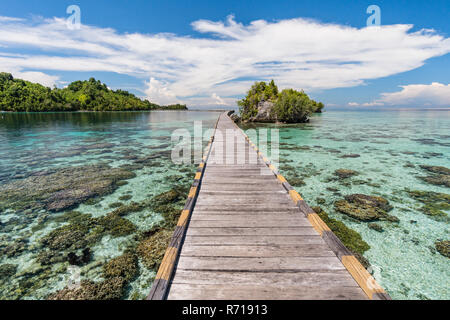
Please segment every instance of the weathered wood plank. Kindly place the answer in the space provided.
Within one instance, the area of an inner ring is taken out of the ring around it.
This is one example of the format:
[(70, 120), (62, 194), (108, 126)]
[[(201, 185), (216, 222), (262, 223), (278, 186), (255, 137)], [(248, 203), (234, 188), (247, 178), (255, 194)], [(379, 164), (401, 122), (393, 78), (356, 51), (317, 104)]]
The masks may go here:
[(221, 284), (217, 285), (189, 284), (173, 284), (169, 295), (169, 299), (178, 300), (178, 299), (221, 300), (225, 299), (236, 300), (310, 300), (314, 299), (327, 300), (360, 300), (366, 298), (359, 287), (322, 287), (315, 285), (308, 287), (278, 287), (263, 285), (246, 285), (230, 284), (226, 286)]
[(309, 227), (309, 221), (305, 219), (298, 218), (286, 219), (277, 219), (265, 217), (262, 219), (260, 217), (244, 216), (244, 218), (241, 216), (234, 217), (236, 218), (225, 220), (220, 217), (214, 220), (208, 219), (208, 216), (203, 218), (207, 220), (199, 220), (197, 216), (196, 218), (191, 220), (190, 224), (190, 228), (207, 228), (242, 227), (242, 226), (255, 228), (270, 227)]
[(319, 235), (311, 236), (272, 236), (258, 235), (256, 236), (186, 236), (184, 243), (184, 245), (194, 244), (199, 245), (266, 245), (289, 244), (322, 244), (323, 241)]
[(265, 206), (264, 204), (250, 205), (245, 204), (241, 205), (233, 204), (228, 204), (220, 206), (218, 205), (202, 205), (197, 202), (195, 208), (196, 212), (203, 211), (219, 211), (226, 212), (224, 211), (235, 212), (254, 212), (257, 214), (263, 212), (269, 212), (289, 210), (297, 210), (297, 207), (293, 206), (293, 204), (287, 204), (282, 206), (270, 204)]
[(278, 245), (249, 245), (235, 246), (215, 245), (217, 246), (209, 245), (205, 245), (201, 246), (197, 245), (193, 245), (187, 246), (182, 249), (181, 256), (202, 257), (307, 257), (316, 256), (323, 257), (327, 256), (332, 257), (334, 256), (325, 244), (298, 244), (292, 245), (280, 244)]
[(330, 270), (346, 270), (340, 261), (334, 256), (330, 257), (273, 257), (251, 258), (244, 258), (238, 257), (234, 258), (224, 257), (196, 257), (184, 256), (178, 263), (177, 269), (202, 270), (209, 270), (246, 271), (265, 271), (278, 272), (282, 271), (287, 272)]
[(186, 235), (191, 236), (250, 236), (265, 235), (270, 236), (274, 235), (277, 236), (291, 236), (314, 235), (318, 234), (312, 228), (308, 227), (204, 227), (206, 228), (200, 227), (201, 228), (190, 226), (188, 230)]
[(258, 284), (261, 285), (266, 285), (274, 287), (291, 287), (296, 288), (317, 286), (326, 288), (342, 286), (347, 287), (359, 287), (346, 270), (322, 271), (298, 272), (294, 273), (258, 272), (247, 272), (207, 271), (199, 271), (183, 270), (179, 269), (173, 280), (173, 284), (200, 284), (223, 285), (235, 284), (250, 285)]

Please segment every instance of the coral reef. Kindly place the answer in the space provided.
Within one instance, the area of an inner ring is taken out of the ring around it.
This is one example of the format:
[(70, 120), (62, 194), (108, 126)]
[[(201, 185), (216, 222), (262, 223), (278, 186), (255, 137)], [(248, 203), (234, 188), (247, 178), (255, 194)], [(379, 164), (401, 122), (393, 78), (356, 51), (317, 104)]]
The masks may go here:
[(137, 257), (134, 253), (128, 252), (124, 254), (111, 260), (104, 265), (103, 266), (103, 271), (105, 278), (112, 278), (119, 277), (123, 279), (128, 282), (132, 280), (136, 276), (138, 272), (138, 261)]
[(117, 182), (135, 177), (135, 173), (125, 170), (111, 167), (107, 165), (90, 165), (92, 166), (72, 167), (36, 172), (25, 178), (13, 181), (0, 186), (0, 210), (4, 210), (7, 208), (22, 211), (28, 209), (34, 211), (43, 209), (56, 212), (70, 209), (91, 198), (99, 197), (113, 192), (117, 187)]
[(148, 235), (138, 244), (137, 251), (138, 255), (141, 257), (142, 261), (147, 268), (157, 270), (164, 256), (164, 254), (170, 242), (173, 232), (174, 231), (163, 229), (158, 228), (148, 233)]
[[(61, 216), (67, 218), (70, 223), (52, 231), (39, 240), (45, 249), (38, 254), (37, 261), (42, 265), (49, 265), (67, 260), (73, 264), (82, 264), (88, 262), (91, 254), (86, 251), (88, 246), (92, 246), (108, 234), (114, 237), (126, 236), (133, 233), (137, 230), (135, 224), (124, 218), (114, 211), (102, 217), (94, 218), (88, 214), (80, 214), (75, 212), (73, 217)], [(81, 257), (77, 257), (77, 250), (84, 250)]]
[(68, 260), (69, 264), (74, 265), (80, 266), (85, 264), (89, 262), (91, 258), (91, 252), (89, 248), (84, 248), (86, 249), (83, 249), (82, 253), (79, 257), (75, 252), (70, 252), (68, 255)]
[(438, 219), (447, 217), (447, 213), (445, 211), (450, 211), (450, 195), (443, 193), (439, 193), (428, 191), (410, 190), (406, 190), (409, 195), (416, 200), (422, 203), (424, 205), (418, 209), (419, 211), (434, 218)]
[(378, 232), (382, 232), (384, 231), (382, 226), (376, 223), (369, 223), (368, 226), (369, 228), (374, 230)]
[(48, 296), (47, 299), (50, 300), (117, 300), (122, 298), (124, 291), (126, 283), (125, 279), (118, 277), (113, 277), (100, 282), (95, 282), (88, 280), (82, 280), (79, 287), (71, 288), (67, 287)]
[(70, 287), (67, 287), (52, 294), (47, 297), (50, 300), (114, 300), (121, 299), (124, 295), (127, 284), (137, 276), (138, 272), (138, 261), (137, 256), (133, 253), (126, 251), (123, 255), (112, 259), (103, 265), (103, 276), (105, 280), (99, 282), (95, 282), (88, 280), (81, 281), (80, 285), (74, 288)]
[(339, 157), (342, 158), (357, 158), (361, 156), (358, 154), (346, 154)]
[(399, 221), (397, 217), (389, 215), (390, 214), (386, 213), (393, 209), (387, 200), (381, 197), (377, 196), (372, 196), (361, 194), (351, 194), (353, 195), (344, 196), (345, 200), (339, 200), (334, 203), (336, 210), (360, 221), (364, 221), (387, 220), (393, 222), (397, 222)]
[(335, 171), (334, 174), (336, 176), (340, 179), (345, 179), (359, 174), (358, 172), (353, 170), (347, 169), (339, 169)]
[(132, 199), (132, 195), (123, 195), (119, 197), (119, 200), (123, 201), (127, 201), (131, 199)]
[(22, 238), (18, 238), (20, 239), (17, 239), (5, 241), (0, 242), (0, 257), (5, 256), (9, 258), (11, 258), (15, 257), (19, 255), (24, 251), (26, 250), (27, 246), (28, 240)]
[(420, 167), (425, 170), (433, 174), (426, 176), (420, 176), (419, 178), (426, 182), (430, 184), (436, 185), (440, 185), (448, 187), (450, 187), (450, 169), (440, 166), (433, 166), (421, 165)]
[(446, 241), (439, 241), (435, 242), (435, 246), (437, 251), (442, 255), (448, 258), (450, 258), (450, 241), (448, 240), (444, 240)]
[(3, 280), (5, 280), (10, 277), (14, 275), (15, 275), (17, 269), (17, 265), (13, 264), (3, 264), (1, 265), (0, 266), (0, 281)]

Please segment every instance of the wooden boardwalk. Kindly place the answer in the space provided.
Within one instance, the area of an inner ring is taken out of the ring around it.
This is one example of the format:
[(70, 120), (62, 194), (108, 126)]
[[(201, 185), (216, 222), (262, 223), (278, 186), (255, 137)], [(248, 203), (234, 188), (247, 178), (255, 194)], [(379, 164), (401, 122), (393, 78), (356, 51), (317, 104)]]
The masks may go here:
[[(225, 113), (219, 119), (210, 152), (204, 159), (205, 164), (197, 177), (199, 182), (195, 185), (196, 197), (191, 201), (192, 211), (185, 210), (187, 217), (178, 225), (184, 228), (175, 232), (173, 241), (166, 254), (148, 299), (369, 299), (388, 299), (389, 297), (322, 221), (306, 204), (301, 197), (275, 169)], [(231, 139), (226, 133), (236, 134), (237, 139)]]

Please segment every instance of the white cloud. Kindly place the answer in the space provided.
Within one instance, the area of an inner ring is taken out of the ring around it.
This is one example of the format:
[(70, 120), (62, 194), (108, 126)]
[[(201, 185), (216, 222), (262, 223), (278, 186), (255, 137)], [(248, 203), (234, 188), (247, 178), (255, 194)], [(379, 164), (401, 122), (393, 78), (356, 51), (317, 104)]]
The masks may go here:
[(450, 84), (445, 85), (437, 82), (434, 82), (428, 85), (426, 84), (416, 84), (401, 86), (402, 90), (397, 92), (389, 93), (383, 93), (380, 102), (390, 105), (417, 105), (419, 106), (424, 105), (445, 106), (450, 107)]
[(215, 93), (213, 93), (211, 97), (215, 102), (216, 105), (226, 105), (227, 103), (219, 96)]
[(13, 17), (0, 16), (0, 21), (10, 22), (12, 21), (16, 22), (18, 21), (22, 21), (25, 19)]
[(181, 102), (191, 105), (198, 103), (217, 103), (221, 99), (227, 104), (235, 104), (234, 96), (244, 94), (254, 80), (269, 80), (273, 78), (282, 87), (302, 88), (308, 90), (347, 87), (364, 84), (365, 80), (380, 78), (421, 67), (427, 59), (450, 53), (450, 40), (429, 30), (410, 32), (412, 25), (388, 25), (377, 28), (356, 28), (334, 24), (326, 24), (300, 18), (270, 22), (259, 20), (246, 25), (236, 22), (233, 16), (229, 16), (225, 22), (198, 20), (191, 24), (197, 32), (212, 34), (208, 37), (183, 37), (172, 34), (121, 34), (112, 29), (83, 25), (80, 30), (69, 30), (64, 19), (56, 18), (30, 22), (14, 19), (0, 19), (0, 46), (8, 46), (9, 53), (13, 49), (31, 48), (36, 54), (7, 55), (0, 52), (0, 70), (6, 71), (11, 69), (23, 72), (54, 70), (55, 71), (114, 72), (151, 80), (145, 83), (145, 93), (153, 101), (163, 104)]
[(59, 82), (60, 77), (58, 76), (54, 76), (50, 75), (40, 72), (35, 72), (29, 71), (31, 72), (14, 72), (13, 75), (14, 77), (36, 83), (39, 83), (45, 86), (49, 87), (53, 87), (53, 86), (58, 84)]
[(158, 104), (163, 105), (167, 105), (180, 103), (175, 94), (168, 89), (162, 82), (157, 80), (154, 78), (150, 78), (150, 81), (145, 83), (147, 87), (145, 91), (146, 98), (151, 101)]
[(360, 106), (364, 107), (379, 106), (402, 106), (425, 107), (450, 107), (450, 84), (445, 85), (437, 82), (434, 82), (430, 84), (415, 84), (400, 86), (402, 89), (399, 91), (387, 93), (382, 93), (380, 98), (373, 101), (360, 104), (353, 102), (348, 103), (349, 106)]

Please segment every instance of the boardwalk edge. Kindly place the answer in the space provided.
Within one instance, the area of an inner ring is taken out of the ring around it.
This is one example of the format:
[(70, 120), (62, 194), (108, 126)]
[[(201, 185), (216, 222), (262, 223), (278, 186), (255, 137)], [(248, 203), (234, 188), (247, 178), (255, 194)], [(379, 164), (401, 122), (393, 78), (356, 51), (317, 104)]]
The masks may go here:
[(338, 258), (370, 300), (391, 300), (391, 298), (377, 282), (375, 279), (346, 247), (321, 218), (312, 210), (299, 193), (295, 190), (278, 170), (250, 139), (240, 127), (231, 119), (235, 126), (241, 130), (245, 138), (258, 155), (277, 178), (289, 195), (292, 200), (309, 221), (314, 228)]

